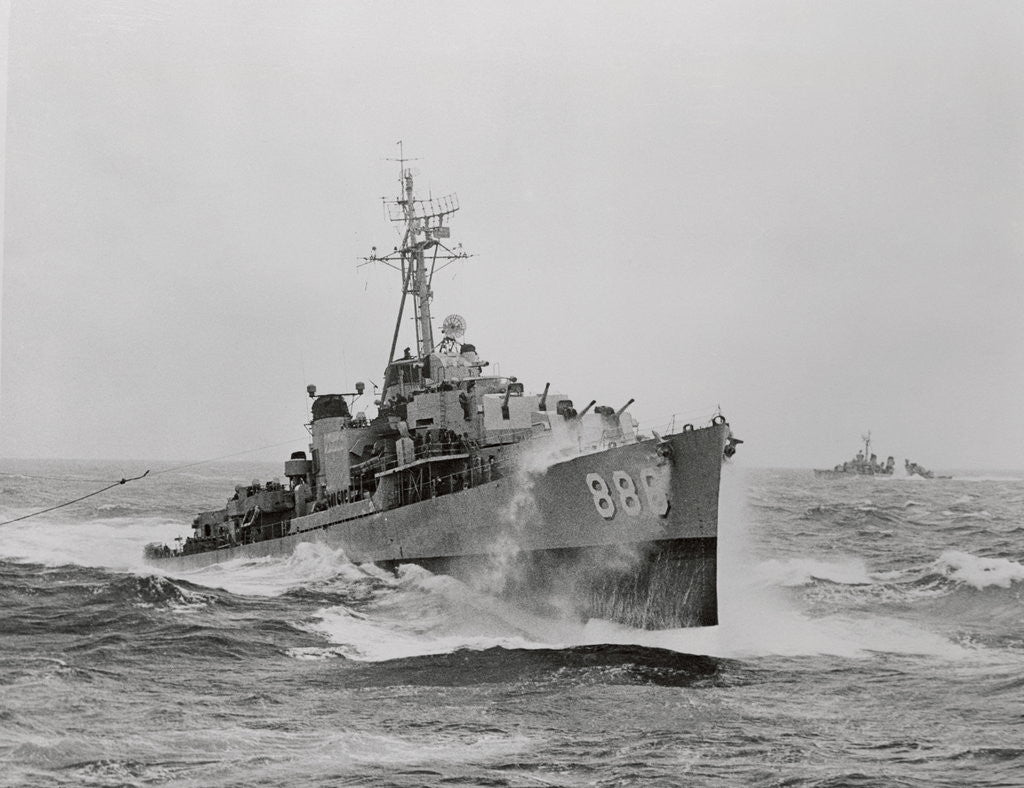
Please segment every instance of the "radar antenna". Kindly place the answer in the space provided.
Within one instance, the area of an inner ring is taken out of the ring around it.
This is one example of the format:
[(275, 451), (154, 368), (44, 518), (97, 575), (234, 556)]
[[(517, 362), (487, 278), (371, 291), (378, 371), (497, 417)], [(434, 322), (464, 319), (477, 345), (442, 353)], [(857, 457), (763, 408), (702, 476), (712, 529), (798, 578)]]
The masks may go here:
[(458, 339), (464, 336), (466, 328), (466, 321), (461, 315), (453, 314), (446, 317), (442, 325), (442, 331), (446, 338)]
[(466, 328), (466, 321), (461, 315), (455, 314), (451, 314), (445, 318), (441, 327), (444, 337), (438, 348), (443, 352), (452, 352), (458, 344), (458, 340), (464, 336)]
[[(394, 200), (383, 200), (390, 221), (405, 226), (401, 246), (396, 246), (391, 253), (380, 255), (374, 246), (369, 256), (362, 258), (360, 265), (379, 262), (390, 266), (402, 274), (402, 294), (388, 364), (394, 359), (406, 297), (412, 295), (416, 330), (418, 357), (428, 358), (434, 347), (430, 306), (433, 294), (430, 288), (433, 274), (456, 260), (471, 257), (459, 245), (452, 249), (441, 242), (450, 238), (450, 229), (445, 220), (459, 209), (458, 197), (454, 193), (440, 198), (417, 199), (414, 194), (413, 170), (405, 166), (410, 159), (405, 158), (402, 141), (398, 141), (399, 159), (388, 159), (400, 163), (399, 183), (405, 193)], [(429, 254), (429, 271), (427, 260)]]

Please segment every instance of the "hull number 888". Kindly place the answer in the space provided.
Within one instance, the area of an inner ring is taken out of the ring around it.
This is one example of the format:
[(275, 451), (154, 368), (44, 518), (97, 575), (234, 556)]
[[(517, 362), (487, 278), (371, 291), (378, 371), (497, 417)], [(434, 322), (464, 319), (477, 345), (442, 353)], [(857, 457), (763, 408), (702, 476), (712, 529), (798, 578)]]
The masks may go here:
[[(632, 478), (627, 472), (618, 470), (612, 473), (611, 485), (599, 473), (589, 473), (586, 477), (586, 485), (591, 494), (597, 512), (606, 519), (613, 519), (618, 508), (630, 516), (639, 516), (644, 509), (637, 487)], [(648, 510), (659, 516), (667, 515), (669, 503), (658, 474), (652, 467), (640, 470), (640, 487), (643, 491)]]

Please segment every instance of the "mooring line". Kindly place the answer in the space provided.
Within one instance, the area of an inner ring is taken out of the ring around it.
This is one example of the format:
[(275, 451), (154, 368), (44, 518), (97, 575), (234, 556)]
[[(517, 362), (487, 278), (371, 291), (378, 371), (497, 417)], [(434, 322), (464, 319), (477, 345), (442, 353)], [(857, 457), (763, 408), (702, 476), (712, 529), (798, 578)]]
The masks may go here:
[[(243, 451), (163, 469), (152, 472), (147, 470), (139, 476), (128, 478), (123, 478), (91, 493), (69, 501), (6, 521), (0, 523), (0, 527), (9, 524), (68, 506), (129, 482), (138, 480), (150, 475), (154, 476), (165, 473), (206, 464), (220, 460), (295, 443), (295, 439), (284, 442), (264, 446)], [(96, 480), (69, 479), (63, 481), (98, 481)], [(48, 477), (35, 477), (27, 476), (27, 478), (50, 478)]]
[(37, 515), (56, 510), (89, 498), (117, 486), (146, 477), (151, 472), (147, 469), (144, 473), (138, 476), (129, 478), (122, 478), (118, 481), (100, 489), (75, 499), (7, 521), (0, 522), (0, 526), (6, 525), (26, 519)]
[(276, 448), (287, 445), (296, 443), (295, 439), (279, 443), (272, 444), (207, 459), (193, 462), (169, 468), (161, 469), (153, 472), (153, 476), (161, 474), (206, 464), (220, 460), (239, 456), (271, 448)]

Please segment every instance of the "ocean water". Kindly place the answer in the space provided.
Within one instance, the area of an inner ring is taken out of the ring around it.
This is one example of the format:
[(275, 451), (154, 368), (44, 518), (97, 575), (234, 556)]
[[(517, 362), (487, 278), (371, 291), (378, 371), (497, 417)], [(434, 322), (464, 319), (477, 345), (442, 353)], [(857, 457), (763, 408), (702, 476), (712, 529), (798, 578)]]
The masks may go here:
[[(725, 468), (720, 519), (720, 626), (696, 630), (636, 631), (609, 622), (550, 619), (413, 567), (394, 575), (349, 562), (342, 553), (310, 545), (287, 558), (241, 561), (182, 574), (161, 574), (140, 561), (143, 544), (185, 534), (194, 511), (219, 507), (235, 483), (278, 476), (277, 465), (216, 465), (161, 472), (47, 514), (0, 528), (0, 784), (15, 786), (749, 786), (1024, 786), (1024, 474), (959, 475), (950, 480), (892, 479), (817, 480), (810, 471)], [(0, 462), (0, 521), (54, 505), (142, 471), (137, 463)]]

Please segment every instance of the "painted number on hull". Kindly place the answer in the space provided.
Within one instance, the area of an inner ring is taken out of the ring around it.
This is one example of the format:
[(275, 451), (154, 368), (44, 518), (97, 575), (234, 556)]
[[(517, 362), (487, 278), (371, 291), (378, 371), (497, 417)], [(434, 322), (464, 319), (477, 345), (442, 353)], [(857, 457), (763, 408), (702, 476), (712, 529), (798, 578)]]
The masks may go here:
[(666, 516), (669, 510), (669, 501), (663, 486), (659, 481), (658, 475), (653, 468), (646, 468), (641, 471), (641, 476), (648, 503), (652, 511), (659, 516)]
[(586, 478), (587, 484), (593, 497), (594, 504), (599, 514), (608, 519), (614, 518), (615, 510), (614, 503), (610, 495), (609, 489), (603, 478), (599, 474), (593, 473), (589, 473)]
[(635, 485), (631, 477), (626, 473), (622, 471), (613, 471), (613, 484), (619, 496), (619, 500), (624, 511), (631, 516), (637, 516), (641, 513), (642, 509), (639, 498), (636, 493)]
[[(612, 487), (617, 495), (619, 505), (624, 512), (631, 516), (639, 516), (643, 510), (636, 486), (631, 476), (623, 471), (614, 471), (612, 475)], [(612, 519), (617, 511), (611, 490), (602, 476), (596, 473), (588, 473), (586, 479), (586, 484), (592, 496), (597, 512), (606, 519)], [(667, 514), (669, 507), (667, 496), (659, 483), (658, 475), (653, 468), (646, 468), (641, 471), (642, 486), (646, 495), (649, 509), (657, 515), (662, 516)]]

